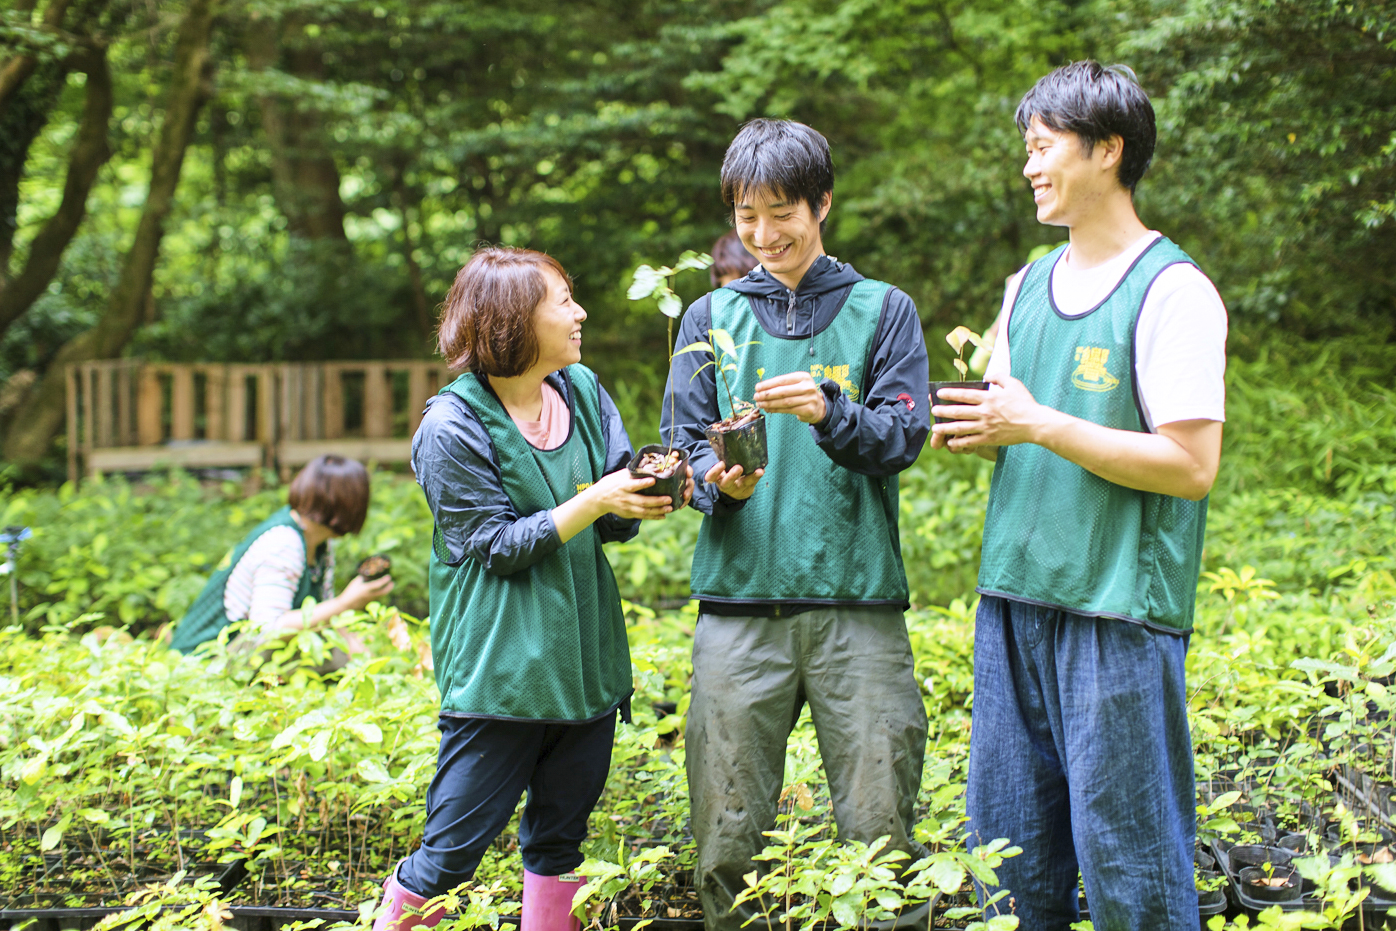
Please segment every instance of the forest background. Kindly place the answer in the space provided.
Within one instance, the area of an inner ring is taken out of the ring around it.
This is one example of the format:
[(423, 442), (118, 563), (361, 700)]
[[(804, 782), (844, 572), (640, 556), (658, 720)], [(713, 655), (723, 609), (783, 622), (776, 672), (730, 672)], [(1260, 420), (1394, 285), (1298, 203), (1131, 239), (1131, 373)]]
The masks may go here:
[[(1178, 241), (1218, 283), (1231, 314), (1231, 355), (1243, 359), (1278, 351), (1391, 384), (1396, 288), (1396, 5), (1304, 0), (528, 0), (0, 0), (0, 425), (8, 480), (46, 480), (60, 474), (63, 362), (126, 355), (178, 361), (430, 358), (436, 306), (476, 241), (502, 242), (549, 251), (571, 271), (588, 319), (586, 360), (601, 371), (641, 443), (653, 432), (666, 358), (663, 318), (623, 297), (632, 269), (707, 246), (728, 227), (716, 182), (723, 149), (743, 120), (760, 115), (802, 119), (830, 138), (839, 175), (825, 245), (865, 274), (895, 282), (915, 298), (932, 345), (955, 323), (982, 329), (995, 315), (1004, 281), (1035, 247), (1064, 237), (1034, 220), (1012, 113), (1020, 95), (1049, 68), (1085, 56), (1132, 65), (1159, 111), (1159, 150), (1137, 196), (1143, 220)], [(695, 274), (679, 282), (687, 301), (707, 289)], [(947, 354), (932, 352), (933, 377), (951, 375)]]

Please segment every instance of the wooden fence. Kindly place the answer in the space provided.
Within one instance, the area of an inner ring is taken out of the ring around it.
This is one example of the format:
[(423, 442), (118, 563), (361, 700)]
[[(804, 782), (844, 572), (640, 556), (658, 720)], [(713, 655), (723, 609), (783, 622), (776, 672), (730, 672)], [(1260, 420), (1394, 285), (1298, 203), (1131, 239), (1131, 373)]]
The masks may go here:
[(426, 400), (453, 377), (441, 363), (385, 361), (276, 364), (144, 363), (133, 359), (72, 364), (67, 367), (66, 394), (69, 480), (99, 472), (144, 470), (162, 467), (265, 467), (279, 469), (284, 476), (320, 454), (335, 453), (364, 461), (408, 462), (411, 436), (418, 426)]

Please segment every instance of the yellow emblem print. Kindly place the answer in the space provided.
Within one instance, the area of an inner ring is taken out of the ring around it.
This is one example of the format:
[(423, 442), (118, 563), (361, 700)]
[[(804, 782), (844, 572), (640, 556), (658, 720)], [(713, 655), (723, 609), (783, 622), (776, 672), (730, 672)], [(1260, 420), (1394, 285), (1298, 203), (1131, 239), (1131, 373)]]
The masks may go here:
[(577, 483), (576, 486), (576, 492), (580, 493), (590, 487), (594, 484), (593, 482)]
[(1120, 380), (1109, 373), (1106, 367), (1110, 354), (1110, 349), (1100, 347), (1078, 346), (1075, 351), (1075, 358), (1078, 364), (1071, 378), (1072, 384), (1079, 389), (1096, 392), (1107, 392), (1118, 386)]
[(825, 378), (832, 380), (838, 384), (845, 395), (852, 401), (857, 401), (859, 396), (859, 389), (857, 385), (852, 383), (849, 377), (851, 366), (847, 364), (841, 365), (822, 365), (817, 363), (810, 366), (810, 372), (816, 383)]

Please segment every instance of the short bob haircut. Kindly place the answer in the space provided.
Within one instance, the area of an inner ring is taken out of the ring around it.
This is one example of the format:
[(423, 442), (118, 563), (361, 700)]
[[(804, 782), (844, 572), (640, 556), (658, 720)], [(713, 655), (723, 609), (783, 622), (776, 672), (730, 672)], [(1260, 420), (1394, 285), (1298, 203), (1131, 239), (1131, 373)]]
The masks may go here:
[(571, 288), (573, 283), (557, 259), (536, 251), (500, 246), (479, 247), (458, 273), (441, 309), (437, 343), (441, 354), (453, 369), (465, 369), (479, 375), (507, 378), (523, 374), (539, 359), (533, 313), (548, 293), (544, 269), (551, 269)]
[(818, 218), (824, 197), (834, 189), (834, 169), (828, 141), (822, 135), (807, 125), (787, 120), (754, 119), (744, 125), (725, 153), (720, 175), (722, 199), (734, 216), (737, 203), (754, 193), (766, 193), (789, 202), (802, 200), (808, 203), (814, 216)]
[(289, 488), (289, 504), (300, 516), (324, 525), (339, 535), (358, 533), (364, 524), (370, 496), (369, 478), (365, 467), (357, 461), (336, 455), (322, 455), (309, 462), (293, 479)]
[(1123, 139), (1123, 153), (1118, 169), (1119, 183), (1133, 193), (1150, 163), (1156, 143), (1156, 126), (1154, 110), (1133, 71), (1125, 65), (1104, 66), (1093, 60), (1083, 60), (1061, 67), (1040, 79), (1022, 98), (1014, 115), (1019, 132), (1025, 134), (1034, 117), (1054, 131), (1072, 133), (1078, 137), (1084, 157), (1089, 157), (1098, 143), (1118, 134)]
[(712, 248), (714, 263), (710, 268), (710, 280), (714, 288), (719, 287), (721, 278), (732, 274), (739, 278), (744, 276), (759, 264), (757, 260), (742, 244), (735, 230), (730, 230), (715, 241)]

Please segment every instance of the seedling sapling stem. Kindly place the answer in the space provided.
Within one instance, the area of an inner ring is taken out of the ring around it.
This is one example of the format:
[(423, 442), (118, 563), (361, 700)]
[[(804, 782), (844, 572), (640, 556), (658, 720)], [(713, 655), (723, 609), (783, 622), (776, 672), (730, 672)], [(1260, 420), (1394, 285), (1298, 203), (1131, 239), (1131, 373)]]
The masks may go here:
[[(657, 269), (645, 264), (638, 267), (632, 277), (632, 281), (626, 296), (633, 301), (656, 298), (660, 310), (667, 318), (666, 347), (671, 375), (672, 369), (674, 339), (673, 324), (683, 311), (682, 301), (672, 287), (677, 275), (686, 270), (701, 270), (709, 268), (713, 263), (713, 258), (708, 254), (685, 250), (674, 267), (662, 266)], [(675, 428), (672, 376), (669, 383), (670, 427), (668, 450), (673, 451)]]

